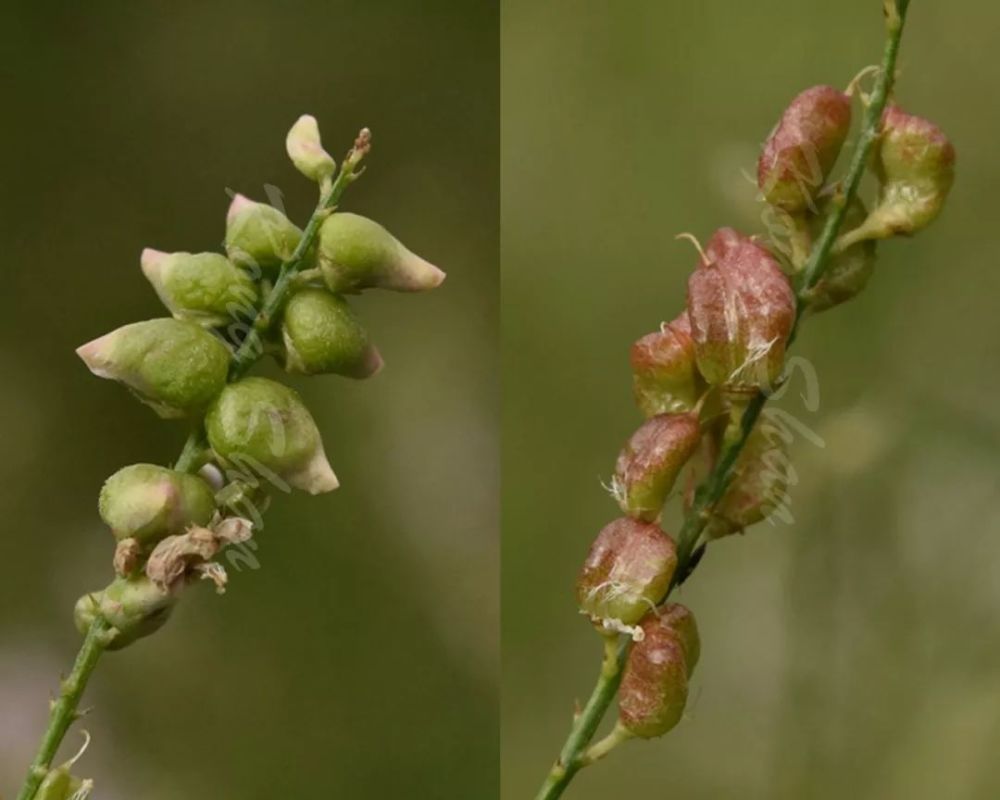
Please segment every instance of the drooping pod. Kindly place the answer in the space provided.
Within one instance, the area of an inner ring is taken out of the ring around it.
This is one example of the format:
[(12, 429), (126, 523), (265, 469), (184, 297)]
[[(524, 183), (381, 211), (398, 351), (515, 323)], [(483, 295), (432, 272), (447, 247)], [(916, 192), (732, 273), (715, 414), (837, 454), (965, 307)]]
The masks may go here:
[(689, 610), (677, 604), (671, 604), (660, 611), (654, 610), (648, 613), (641, 623), (642, 637), (633, 645), (626, 662), (619, 691), (619, 723), (632, 735), (642, 738), (654, 738), (665, 734), (678, 724), (683, 715), (688, 695), (688, 681), (697, 661), (700, 648), (698, 633), (693, 616)]
[(691, 274), (688, 284), (687, 306), (698, 369), (709, 384), (722, 387), (731, 392), (747, 392), (772, 386), (780, 376), (783, 367), (786, 343), (795, 319), (795, 297), (788, 280), (775, 259), (766, 248), (730, 228), (722, 228), (714, 234), (705, 251), (706, 260)]
[(697, 447), (701, 430), (697, 412), (688, 412), (679, 414), (661, 414), (650, 418), (633, 434), (618, 457), (614, 481), (616, 495), (623, 512), (629, 516), (649, 522), (658, 518), (663, 506), (681, 471)]
[(623, 516), (603, 528), (592, 545), (576, 582), (576, 592), (579, 608), (597, 624), (618, 622), (627, 626), (635, 625), (665, 595), (677, 565), (675, 542), (656, 525)]
[(228, 385), (211, 406), (205, 418), (205, 428), (210, 446), (225, 464), (256, 471), (265, 479), (273, 475), (292, 486), (314, 494), (331, 491), (339, 485), (326, 457), (319, 431), (311, 415), (295, 391), (271, 380), (253, 377)]
[(332, 177), (337, 167), (331, 155), (323, 149), (317, 121), (312, 115), (302, 115), (293, 125), (286, 137), (286, 150), (295, 167), (305, 176), (317, 182), (321, 182)]
[(200, 477), (152, 464), (134, 464), (121, 469), (108, 478), (101, 490), (99, 500), (99, 514), (119, 541), (132, 538), (144, 545), (152, 544), (169, 535), (181, 532), (190, 525), (205, 525), (211, 519), (216, 509), (214, 495), (210, 486)]
[(883, 113), (883, 126), (875, 167), (881, 186), (877, 205), (862, 225), (845, 234), (837, 244), (838, 250), (867, 239), (882, 239), (897, 235), (912, 235), (932, 222), (941, 211), (953, 183), (956, 157), (954, 146), (940, 128), (924, 118), (908, 114), (892, 104)]
[(370, 342), (367, 333), (345, 300), (322, 289), (306, 288), (294, 294), (283, 311), (282, 334), (284, 346), (284, 367), (290, 372), (309, 374), (333, 373), (355, 378), (367, 378), (378, 372), (383, 364), (380, 354)]
[(318, 261), (325, 283), (331, 291), (338, 293), (353, 293), (368, 288), (378, 288), (407, 292), (425, 291), (437, 287), (445, 279), (445, 273), (432, 264), (410, 251), (381, 225), (360, 215), (344, 212), (332, 215), (322, 223), (319, 236)]
[[(821, 279), (808, 293), (807, 300), (811, 311), (820, 312), (852, 299), (865, 288), (874, 272), (876, 260), (876, 242), (869, 240), (857, 242), (832, 253)], [(862, 200), (856, 194), (845, 212), (842, 229), (849, 231), (861, 225), (869, 215)], [(818, 238), (831, 202), (829, 199), (820, 204), (820, 214), (811, 220), (812, 235)]]
[(226, 384), (230, 358), (230, 351), (220, 339), (194, 322), (167, 318), (129, 324), (84, 345), (75, 351), (95, 375), (124, 383), (142, 401), (153, 408), (163, 418), (174, 418), (197, 415), (202, 412)]
[(849, 132), (851, 120), (851, 100), (849, 95), (833, 87), (820, 85), (809, 88), (795, 97), (784, 111), (780, 120), (765, 142), (758, 164), (758, 185), (767, 202), (791, 214), (798, 214), (814, 207), (814, 201), (833, 167)]
[(660, 330), (642, 337), (631, 346), (630, 359), (633, 376), (633, 391), (637, 405), (645, 416), (650, 417), (658, 414), (688, 411), (694, 408), (700, 391), (700, 377), (697, 371), (689, 318), (686, 311), (672, 321), (662, 325)]
[(238, 193), (233, 199), (228, 210), (225, 244), (227, 255), (231, 261), (252, 271), (257, 270), (272, 277), (277, 274), (282, 264), (290, 260), (302, 237), (302, 231), (289, 220), (282, 212), (270, 205), (253, 201)]
[(210, 327), (223, 325), (242, 314), (253, 314), (260, 300), (258, 287), (245, 270), (238, 267), (221, 254), (180, 252), (170, 254), (147, 248), (141, 254), (141, 269), (164, 304), (177, 319), (188, 319)]
[(135, 577), (119, 577), (103, 590), (84, 595), (77, 601), (74, 611), (74, 621), (81, 634), (85, 634), (98, 614), (114, 629), (113, 638), (108, 646), (108, 650), (117, 650), (157, 631), (166, 623), (176, 603), (177, 597), (176, 593), (158, 586), (143, 574)]
[(714, 539), (738, 532), (765, 519), (786, 505), (788, 487), (795, 479), (785, 438), (765, 420), (760, 420), (751, 432), (733, 467), (733, 478), (725, 493), (713, 510), (704, 532), (707, 537)]

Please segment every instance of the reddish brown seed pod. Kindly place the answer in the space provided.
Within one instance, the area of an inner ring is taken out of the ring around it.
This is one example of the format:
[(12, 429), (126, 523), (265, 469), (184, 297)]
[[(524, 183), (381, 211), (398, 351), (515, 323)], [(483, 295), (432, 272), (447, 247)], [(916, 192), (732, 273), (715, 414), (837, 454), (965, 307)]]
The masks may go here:
[(701, 387), (694, 356), (694, 346), (691, 336), (690, 322), (686, 311), (671, 321), (662, 325), (659, 331), (644, 336), (631, 345), (630, 360), (633, 376), (633, 390), (636, 402), (643, 414), (648, 417), (663, 413), (689, 411), (696, 404)]
[(956, 152), (953, 145), (941, 129), (926, 119), (904, 112), (898, 106), (890, 105), (883, 114), (883, 129), (874, 167), (881, 184), (878, 203), (863, 224), (841, 237), (836, 247), (842, 250), (860, 241), (886, 238), (896, 235), (911, 235), (930, 224), (940, 213), (954, 181)]
[(697, 366), (707, 383), (736, 392), (747, 392), (772, 386), (782, 373), (786, 342), (795, 319), (795, 297), (788, 280), (775, 259), (765, 247), (729, 228), (722, 228), (714, 234), (705, 251), (706, 260), (690, 275), (688, 286), (687, 306)]
[(767, 138), (758, 162), (758, 185), (768, 203), (794, 215), (813, 208), (814, 199), (831, 171), (849, 132), (851, 120), (851, 100), (849, 94), (830, 86), (821, 85), (807, 89), (795, 97), (785, 110), (777, 125)]
[(705, 535), (713, 539), (738, 532), (765, 519), (787, 504), (787, 488), (795, 479), (786, 441), (774, 427), (762, 419), (751, 432), (733, 467), (733, 477), (726, 491), (714, 509), (705, 530)]
[(634, 625), (664, 597), (677, 565), (676, 545), (658, 526), (623, 516), (603, 528), (592, 545), (576, 582), (576, 594), (579, 607), (598, 625), (606, 621), (617, 621), (625, 625)]
[(680, 414), (661, 414), (650, 418), (636, 431), (623, 448), (617, 460), (614, 481), (615, 492), (622, 510), (627, 515), (647, 522), (657, 519), (678, 475), (697, 447), (701, 431), (697, 412)]
[(698, 657), (699, 643), (697, 627), (689, 610), (677, 604), (671, 604), (660, 610), (650, 612), (641, 623), (642, 638), (634, 644), (627, 659), (619, 692), (619, 721), (624, 728), (637, 737), (652, 738), (663, 735), (677, 725), (683, 715), (688, 693), (688, 681)]

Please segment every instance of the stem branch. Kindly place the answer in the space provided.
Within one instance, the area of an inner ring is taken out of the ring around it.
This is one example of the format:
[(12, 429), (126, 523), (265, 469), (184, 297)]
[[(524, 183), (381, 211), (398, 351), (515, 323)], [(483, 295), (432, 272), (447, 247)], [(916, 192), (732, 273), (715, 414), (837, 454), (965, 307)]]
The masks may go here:
[[(804, 265), (797, 295), (796, 316), (788, 340), (789, 344), (794, 340), (808, 303), (808, 295), (821, 278), (828, 264), (847, 209), (857, 192), (872, 150), (880, 134), (882, 114), (893, 86), (896, 61), (909, 0), (886, 0), (886, 38), (880, 72), (863, 119), (862, 130), (839, 193), (839, 200), (830, 214)], [(601, 674), (586, 706), (576, 718), (557, 761), (550, 771), (535, 800), (553, 800), (561, 796), (577, 772), (592, 761), (586, 757), (586, 751), (614, 697), (621, 679), (621, 673), (633, 643), (626, 639), (618, 648), (612, 660), (606, 655)], [(690, 575), (696, 545), (709, 519), (711, 510), (722, 497), (732, 478), (732, 468), (768, 399), (768, 392), (758, 391), (748, 403), (741, 418), (739, 434), (726, 445), (712, 471), (699, 487), (679, 533), (677, 545), (677, 567), (666, 597)]]

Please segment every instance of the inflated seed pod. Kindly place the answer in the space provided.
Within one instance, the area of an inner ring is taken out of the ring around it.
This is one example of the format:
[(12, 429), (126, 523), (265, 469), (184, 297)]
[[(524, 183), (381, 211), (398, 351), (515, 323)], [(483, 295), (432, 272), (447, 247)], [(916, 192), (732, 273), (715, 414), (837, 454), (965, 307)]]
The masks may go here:
[[(678, 603), (668, 603), (657, 610), (658, 624), (662, 627), (671, 630), (676, 634), (685, 654), (685, 662), (689, 679), (693, 674), (700, 657), (700, 635), (694, 615), (686, 606)], [(655, 624), (651, 618), (647, 624)], [(646, 622), (643, 629), (646, 633)]]
[(833, 167), (849, 132), (851, 120), (851, 99), (846, 93), (830, 86), (810, 87), (795, 97), (784, 111), (780, 120), (765, 142), (758, 164), (758, 185), (768, 203), (792, 214), (796, 214), (812, 208), (815, 198)]
[(85, 634), (98, 614), (115, 629), (113, 638), (108, 646), (109, 651), (120, 649), (137, 640), (153, 633), (165, 624), (175, 606), (177, 597), (174, 592), (161, 588), (144, 575), (129, 578), (119, 577), (103, 590), (82, 596), (77, 602), (74, 611), (74, 621), (81, 634)]
[(302, 237), (302, 231), (296, 226), (279, 210), (267, 204), (253, 201), (238, 193), (233, 199), (228, 210), (225, 244), (227, 255), (234, 263), (252, 270), (257, 269), (270, 276), (276, 275), (283, 263), (291, 258)]
[[(816, 312), (822, 311), (850, 300), (864, 289), (874, 272), (876, 257), (876, 243), (872, 241), (859, 241), (831, 255), (821, 279), (809, 293), (808, 300), (810, 310)], [(849, 231), (862, 224), (869, 215), (862, 200), (856, 196), (845, 212), (842, 229)], [(812, 235), (818, 238), (831, 201), (827, 200), (820, 205), (820, 214), (811, 220)]]
[(360, 379), (370, 377), (379, 371), (383, 364), (380, 354), (370, 342), (367, 333), (345, 300), (322, 289), (309, 288), (296, 292), (287, 304), (283, 314), (282, 328), (285, 356), (285, 368), (290, 372), (309, 374), (333, 373)]
[(576, 582), (577, 605), (598, 625), (607, 620), (634, 626), (665, 594), (677, 565), (676, 547), (674, 541), (656, 525), (624, 516), (605, 526), (593, 543)]
[(842, 247), (867, 239), (882, 239), (897, 235), (912, 235), (932, 222), (941, 211), (953, 183), (956, 153), (952, 144), (940, 128), (924, 118), (908, 114), (893, 104), (884, 111), (883, 130), (878, 148), (875, 168), (881, 184), (878, 203), (863, 224), (843, 236), (837, 246)]
[(76, 352), (95, 375), (124, 383), (142, 402), (152, 407), (163, 418), (174, 418), (197, 415), (202, 412), (226, 384), (231, 352), (220, 339), (194, 322), (169, 318), (162, 318), (126, 325), (78, 348)]
[(699, 265), (689, 277), (687, 307), (698, 370), (708, 383), (735, 392), (745, 392), (774, 385), (783, 370), (785, 345), (795, 319), (795, 297), (787, 278), (770, 252), (761, 245), (729, 228), (722, 228), (714, 234), (705, 251), (707, 260)]
[(215, 512), (214, 494), (210, 486), (200, 477), (152, 464), (134, 464), (121, 469), (108, 478), (101, 490), (99, 501), (99, 514), (118, 540), (133, 538), (143, 545), (154, 543), (169, 535), (181, 532), (189, 526), (207, 524)]
[[(662, 615), (654, 610), (648, 613), (641, 623), (642, 636), (632, 647), (626, 662), (619, 691), (619, 723), (633, 735), (642, 738), (654, 738), (665, 734), (680, 722), (686, 705), (690, 672), (689, 652), (696, 649), (697, 631), (690, 613), (682, 616), (676, 612)], [(686, 627), (680, 630), (675, 626), (679, 620)]]
[(323, 222), (319, 233), (318, 261), (325, 283), (331, 291), (339, 293), (353, 293), (368, 288), (378, 288), (408, 292), (424, 291), (437, 287), (445, 279), (445, 273), (432, 264), (410, 251), (381, 225), (360, 215), (342, 212), (333, 214)]
[(794, 475), (788, 453), (788, 443), (764, 421), (759, 421), (750, 434), (733, 467), (733, 478), (724, 495), (716, 505), (705, 529), (705, 535), (712, 539), (739, 532), (765, 519), (785, 504), (787, 489)]
[(659, 331), (644, 336), (632, 345), (630, 359), (633, 376), (633, 391), (637, 405), (646, 417), (658, 414), (688, 411), (695, 407), (700, 391), (700, 377), (697, 371), (689, 318), (686, 311), (672, 321), (662, 325)]
[(180, 252), (170, 254), (147, 248), (141, 254), (141, 268), (164, 304), (176, 318), (191, 320), (207, 326), (221, 326), (242, 313), (252, 313), (260, 299), (258, 287), (245, 270), (238, 267), (221, 254)]
[(286, 137), (286, 150), (295, 167), (305, 176), (318, 183), (331, 177), (337, 168), (334, 159), (323, 149), (317, 121), (312, 115), (302, 115), (293, 125)]
[(697, 412), (662, 414), (650, 418), (633, 434), (619, 455), (616, 465), (614, 484), (620, 506), (625, 514), (646, 521), (652, 521), (657, 518), (682, 469), (696, 449), (701, 431)]
[(243, 379), (226, 387), (209, 409), (205, 419), (205, 426), (209, 444), (224, 463), (264, 473), (264, 479), (271, 473), (296, 488), (315, 494), (331, 491), (339, 485), (327, 460), (319, 431), (311, 415), (296, 392), (274, 381), (254, 377)]

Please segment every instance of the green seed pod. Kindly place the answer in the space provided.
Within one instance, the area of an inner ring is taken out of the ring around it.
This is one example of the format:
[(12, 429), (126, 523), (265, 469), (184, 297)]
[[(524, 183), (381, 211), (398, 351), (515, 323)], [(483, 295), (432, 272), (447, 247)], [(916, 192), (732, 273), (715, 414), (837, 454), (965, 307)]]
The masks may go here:
[(645, 416), (650, 417), (658, 414), (683, 412), (693, 409), (701, 389), (695, 359), (694, 345), (691, 336), (690, 322), (686, 310), (674, 320), (663, 324), (658, 332), (646, 335), (633, 344), (630, 355), (633, 378), (633, 389), (636, 403)]
[(362, 216), (345, 212), (333, 214), (323, 222), (319, 236), (318, 262), (325, 282), (332, 292), (353, 293), (368, 288), (378, 288), (408, 292), (430, 290), (441, 284), (445, 277), (444, 272), (410, 251), (382, 226)]
[(81, 634), (85, 634), (96, 616), (100, 615), (115, 631), (108, 650), (116, 650), (153, 633), (165, 624), (175, 606), (177, 597), (174, 592), (161, 588), (144, 575), (131, 578), (117, 578), (103, 590), (85, 595), (77, 601), (74, 611), (75, 624)]
[(285, 367), (289, 372), (309, 374), (333, 373), (361, 379), (372, 376), (381, 369), (383, 362), (376, 348), (369, 343), (368, 335), (345, 300), (322, 289), (306, 288), (294, 294), (287, 304), (283, 315), (282, 332), (285, 349)]
[(273, 276), (277, 274), (281, 266), (291, 258), (302, 237), (302, 231), (297, 227), (279, 210), (269, 205), (252, 201), (238, 193), (233, 199), (227, 213), (227, 226), (225, 243), (227, 255), (235, 264)]
[(215, 512), (214, 494), (210, 486), (199, 477), (151, 464), (136, 464), (125, 467), (112, 475), (105, 483), (100, 493), (99, 510), (101, 517), (119, 541), (132, 537), (145, 546), (154, 543), (169, 535), (181, 532), (189, 526), (207, 524)]
[(291, 389), (273, 381), (261, 378), (247, 378), (226, 387), (209, 409), (205, 419), (206, 432), (212, 449), (227, 464), (231, 464), (272, 474), (293, 486), (313, 494), (331, 491), (339, 485), (327, 460), (317, 426), (297, 393)]
[(604, 527), (594, 542), (576, 582), (577, 605), (597, 624), (615, 620), (627, 626), (636, 623), (665, 596), (677, 564), (675, 542), (656, 525), (623, 516)]
[(786, 441), (765, 421), (760, 421), (752, 430), (733, 468), (733, 478), (724, 495), (714, 509), (705, 530), (705, 535), (713, 539), (738, 532), (765, 519), (785, 504), (787, 488), (794, 480)]
[(941, 130), (928, 120), (904, 112), (892, 104), (883, 113), (883, 128), (875, 168), (881, 184), (878, 203), (865, 222), (859, 227), (845, 235), (838, 244), (840, 248), (867, 239), (882, 239), (897, 235), (912, 235), (932, 222), (941, 211), (953, 183), (956, 153), (953, 145)]
[(813, 208), (814, 200), (833, 167), (849, 132), (851, 119), (851, 98), (845, 93), (831, 86), (816, 86), (804, 91), (794, 98), (784, 112), (779, 122), (766, 141), (758, 163), (758, 185), (768, 203), (793, 214)]
[(128, 386), (140, 400), (153, 408), (162, 418), (175, 418), (196, 415), (202, 412), (226, 384), (230, 358), (230, 351), (220, 339), (194, 322), (165, 318), (129, 324), (82, 346), (75, 351), (95, 375), (118, 381)]
[(297, 120), (289, 131), (286, 138), (286, 150), (295, 167), (305, 176), (319, 183), (330, 178), (337, 168), (334, 159), (323, 149), (316, 119), (310, 115), (303, 115)]
[(633, 645), (626, 662), (619, 691), (619, 722), (628, 731), (639, 738), (654, 738), (665, 734), (677, 725), (682, 718), (687, 699), (689, 674), (688, 655), (692, 648), (692, 636), (697, 642), (697, 633), (692, 616), (687, 612), (681, 631), (675, 626), (682, 616), (675, 612), (661, 615), (654, 610), (647, 614), (641, 623), (642, 637)]
[(214, 253), (202, 253), (194, 254), (182, 252), (170, 254), (147, 248), (141, 254), (141, 269), (164, 304), (177, 319), (188, 319), (210, 327), (223, 325), (240, 314), (257, 307), (260, 299), (258, 287), (246, 272), (232, 263), (224, 256)]
[(795, 297), (787, 278), (770, 252), (752, 240), (729, 228), (722, 228), (714, 234), (705, 251), (706, 260), (689, 277), (687, 306), (698, 369), (709, 384), (722, 387), (731, 392), (743, 393), (773, 386), (783, 370), (786, 343), (795, 318), (796, 308)]
[[(851, 299), (863, 290), (873, 274), (876, 260), (876, 243), (872, 241), (859, 241), (833, 254), (821, 279), (808, 294), (809, 309), (815, 312), (823, 311)], [(856, 196), (846, 210), (842, 228), (846, 230), (851, 230), (862, 224), (869, 215), (861, 199)], [(820, 235), (831, 200), (827, 200), (820, 206), (820, 214), (811, 219), (811, 234), (815, 239)]]
[(615, 492), (622, 510), (626, 515), (649, 522), (658, 518), (663, 506), (681, 471), (697, 447), (701, 431), (697, 412), (679, 414), (661, 414), (648, 419), (628, 441), (618, 457), (614, 482)]

